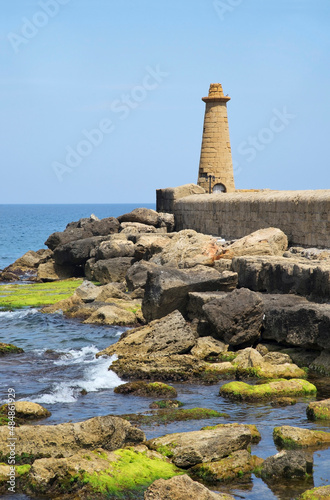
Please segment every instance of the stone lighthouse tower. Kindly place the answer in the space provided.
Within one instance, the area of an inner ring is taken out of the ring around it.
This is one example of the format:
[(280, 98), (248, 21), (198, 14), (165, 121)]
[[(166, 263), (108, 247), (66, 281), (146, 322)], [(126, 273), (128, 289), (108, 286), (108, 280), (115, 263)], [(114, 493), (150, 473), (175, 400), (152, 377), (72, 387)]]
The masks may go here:
[(201, 98), (206, 104), (199, 170), (197, 183), (208, 192), (231, 192), (235, 191), (232, 159), (229, 132), (227, 112), (227, 103), (231, 98), (223, 95), (222, 84), (211, 84), (208, 97)]

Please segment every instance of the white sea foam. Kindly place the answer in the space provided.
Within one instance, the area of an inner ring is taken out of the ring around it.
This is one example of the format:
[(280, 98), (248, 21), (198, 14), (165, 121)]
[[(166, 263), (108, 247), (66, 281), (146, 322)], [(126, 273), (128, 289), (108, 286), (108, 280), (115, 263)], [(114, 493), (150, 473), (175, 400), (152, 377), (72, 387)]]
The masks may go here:
[(95, 359), (95, 355), (99, 350), (93, 345), (89, 346), (86, 346), (80, 349), (76, 350), (72, 349), (68, 350), (63, 350), (63, 355), (62, 353), (59, 360), (53, 362), (56, 365), (67, 365), (85, 363), (95, 363), (96, 357)]
[[(91, 360), (84, 370), (81, 379), (64, 381), (54, 385), (50, 392), (36, 397), (33, 402), (44, 404), (67, 403), (75, 402), (79, 397), (82, 390), (89, 392), (96, 392), (100, 390), (109, 389), (116, 387), (122, 383), (122, 380), (112, 371), (108, 369), (112, 362), (118, 358), (116, 356), (108, 357), (103, 357), (96, 359), (94, 355), (93, 363)], [(67, 361), (76, 364), (77, 360), (84, 361), (84, 353), (79, 358), (78, 351), (73, 351), (73, 357)], [(92, 348), (97, 351), (95, 346), (80, 349), (86, 354), (90, 355)]]
[(0, 319), (11, 319), (16, 320), (24, 318), (35, 314), (39, 312), (39, 310), (35, 308), (30, 308), (32, 309), (26, 309), (22, 310), (22, 309), (14, 311), (0, 311)]

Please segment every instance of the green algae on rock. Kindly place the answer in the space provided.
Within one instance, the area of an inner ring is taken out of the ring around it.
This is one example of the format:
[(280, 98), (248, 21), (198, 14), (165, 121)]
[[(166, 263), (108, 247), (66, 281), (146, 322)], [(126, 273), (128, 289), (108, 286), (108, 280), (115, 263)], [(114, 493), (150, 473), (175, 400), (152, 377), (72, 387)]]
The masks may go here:
[(16, 284), (0, 286), (0, 310), (10, 310), (28, 307), (40, 307), (46, 305), (54, 304), (62, 299), (68, 298), (73, 294), (77, 287), (81, 285), (83, 280), (81, 279), (70, 279), (67, 280), (50, 283)]
[(24, 351), (23, 349), (12, 344), (0, 343), (0, 356), (8, 355), (10, 354), (14, 354), (23, 353)]
[(317, 390), (315, 386), (305, 380), (301, 379), (282, 380), (278, 380), (263, 384), (257, 385), (252, 385), (242, 382), (232, 382), (223, 385), (220, 389), (220, 394), (221, 396), (236, 400), (246, 400), (255, 401), (286, 396), (304, 396), (316, 394)]
[(181, 402), (177, 400), (172, 400), (168, 399), (170, 400), (164, 400), (156, 401), (152, 402), (149, 406), (149, 408), (154, 409), (161, 409), (178, 408), (183, 406), (185, 405)]
[(157, 424), (165, 424), (173, 422), (185, 421), (190, 420), (199, 420), (206, 419), (223, 417), (227, 418), (229, 416), (227, 414), (218, 412), (214, 410), (202, 408), (195, 408), (191, 409), (177, 409), (179, 410), (160, 409), (158, 412), (151, 415), (133, 414), (121, 415), (121, 417), (127, 420), (132, 424), (148, 425)]
[(287, 426), (282, 426), (280, 427), (275, 427), (273, 431), (273, 436), (274, 442), (278, 447), (288, 449), (295, 449), (309, 447), (319, 448), (326, 447), (330, 446), (330, 433), (328, 432), (305, 429), (297, 427)]
[[(47, 409), (36, 403), (29, 402), (25, 401), (16, 401), (14, 405), (15, 407), (15, 425), (18, 426), (24, 424), (26, 421), (37, 420), (49, 417), (52, 414)], [(0, 407), (0, 426), (7, 424), (8, 420), (7, 414), (9, 405), (5, 404)]]
[(111, 452), (99, 448), (95, 450), (81, 450), (68, 458), (48, 458), (36, 460), (32, 466), (27, 482), (27, 491), (36, 494), (62, 498), (63, 494), (82, 499), (99, 498), (133, 499), (140, 498), (140, 494), (158, 478), (168, 479), (184, 473), (158, 453), (150, 451), (143, 445), (134, 447), (121, 449)]
[(226, 482), (230, 482), (247, 475), (253, 472), (262, 465), (263, 459), (253, 455), (253, 456), (246, 450), (239, 450), (218, 461), (205, 463), (197, 465), (191, 469), (191, 474), (200, 478), (209, 483)]
[(325, 399), (327, 400), (317, 401), (313, 402), (309, 404), (306, 410), (307, 418), (310, 420), (330, 420), (330, 399)]
[(139, 396), (146, 396), (155, 397), (159, 396), (168, 397), (177, 397), (177, 392), (175, 388), (161, 382), (155, 382), (149, 383), (142, 381), (136, 381), (138, 382), (133, 382), (122, 384), (118, 386), (113, 391), (118, 394), (125, 394), (123, 395), (131, 394)]
[(301, 496), (298, 497), (298, 500), (328, 500), (330, 497), (330, 485), (326, 485), (328, 486), (324, 486), (313, 488), (304, 492)]

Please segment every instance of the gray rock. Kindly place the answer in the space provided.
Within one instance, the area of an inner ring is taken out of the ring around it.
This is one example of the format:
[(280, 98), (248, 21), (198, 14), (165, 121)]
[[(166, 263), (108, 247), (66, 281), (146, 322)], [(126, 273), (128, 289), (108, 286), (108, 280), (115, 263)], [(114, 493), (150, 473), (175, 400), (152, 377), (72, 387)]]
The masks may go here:
[(224, 292), (220, 292), (214, 291), (216, 292), (191, 292), (188, 294), (187, 315), (189, 320), (199, 319), (200, 320), (205, 320), (205, 314), (203, 308), (204, 305), (214, 300), (218, 299), (222, 299), (227, 294)]
[(84, 265), (91, 256), (92, 250), (99, 246), (101, 242), (107, 240), (110, 236), (96, 236), (92, 237), (83, 239), (79, 239), (56, 247), (54, 251), (54, 259), (57, 264), (61, 265), (69, 263), (76, 265)]
[(264, 295), (261, 296), (263, 301), (265, 314), (263, 322), (263, 332), (262, 336), (263, 340), (274, 340), (279, 343), (309, 349), (330, 349), (330, 337), (328, 332), (330, 331), (330, 304), (319, 304), (311, 302), (302, 297), (291, 295)]
[(305, 478), (306, 474), (312, 474), (313, 470), (313, 455), (302, 451), (287, 451), (283, 450), (275, 455), (267, 458), (263, 463), (261, 471), (261, 478), (277, 480), (283, 478), (291, 479), (296, 478)]
[(330, 265), (329, 261), (307, 261), (306, 259), (288, 258), (277, 256), (257, 257), (237, 257), (233, 259), (232, 265), (232, 269), (238, 273), (238, 283), (239, 287), (245, 287), (255, 291), (274, 293), (296, 294), (313, 299), (329, 300), (330, 296)]
[(192, 269), (186, 270), (180, 270), (159, 265), (158, 269), (148, 272), (147, 282), (145, 288), (145, 293), (142, 305), (142, 311), (145, 318), (148, 321), (162, 317), (177, 309), (185, 316), (188, 299), (188, 293), (192, 291), (229, 291), (236, 287), (236, 277), (235, 273), (225, 272), (221, 274), (213, 269), (203, 266), (197, 266)]
[(128, 270), (125, 279), (126, 279), (127, 287), (129, 291), (133, 291), (137, 289), (144, 289), (147, 281), (148, 272), (159, 268), (157, 265), (147, 261), (142, 260), (134, 263)]
[(260, 337), (263, 314), (263, 305), (259, 295), (246, 289), (239, 289), (233, 291), (225, 296), (210, 302), (203, 306), (203, 310), (207, 319), (214, 329), (216, 333), (217, 338), (232, 346), (246, 346), (253, 345)]
[(94, 252), (91, 253), (91, 257), (95, 257), (96, 261), (100, 260), (104, 260), (119, 257), (133, 257), (135, 252), (135, 247), (133, 242), (128, 240), (126, 235), (120, 233), (110, 236), (106, 241), (102, 241), (99, 246), (95, 248)]
[(115, 218), (111, 217), (100, 220), (94, 217), (92, 217), (68, 224), (66, 228), (63, 232), (55, 232), (49, 236), (45, 243), (53, 251), (56, 247), (76, 240), (89, 238), (93, 236), (103, 236), (117, 233), (119, 228), (119, 221)]
[(118, 257), (104, 260), (100, 260), (91, 266), (92, 273), (93, 279), (103, 284), (106, 284), (112, 282), (121, 282), (125, 280), (126, 273), (135, 260), (130, 257)]
[(159, 216), (157, 212), (151, 209), (143, 208), (137, 208), (130, 212), (117, 218), (120, 223), (127, 222), (135, 222), (153, 226), (157, 227), (158, 223)]
[(147, 355), (150, 357), (156, 356), (160, 353), (165, 355), (178, 354), (184, 354), (189, 352), (196, 342), (194, 334), (189, 324), (188, 325), (179, 311), (175, 311), (165, 317), (151, 322), (147, 325), (127, 331), (123, 334), (119, 341), (99, 353), (98, 356), (102, 355), (106, 355), (110, 356), (114, 354), (121, 356), (130, 357), (134, 359), (138, 356), (143, 355)]

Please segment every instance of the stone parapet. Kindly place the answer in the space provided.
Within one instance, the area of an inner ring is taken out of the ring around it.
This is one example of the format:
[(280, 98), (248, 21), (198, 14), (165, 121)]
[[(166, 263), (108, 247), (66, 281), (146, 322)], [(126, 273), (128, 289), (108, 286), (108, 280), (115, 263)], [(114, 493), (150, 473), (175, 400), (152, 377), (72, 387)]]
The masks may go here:
[(287, 236), (291, 245), (312, 246), (324, 248), (330, 248), (330, 190), (280, 191), (263, 190), (259, 191), (191, 195), (174, 202), (174, 212), (176, 223), (176, 230), (193, 229), (199, 232), (220, 236), (228, 240), (242, 237), (259, 229), (269, 227), (276, 227), (282, 230)]

